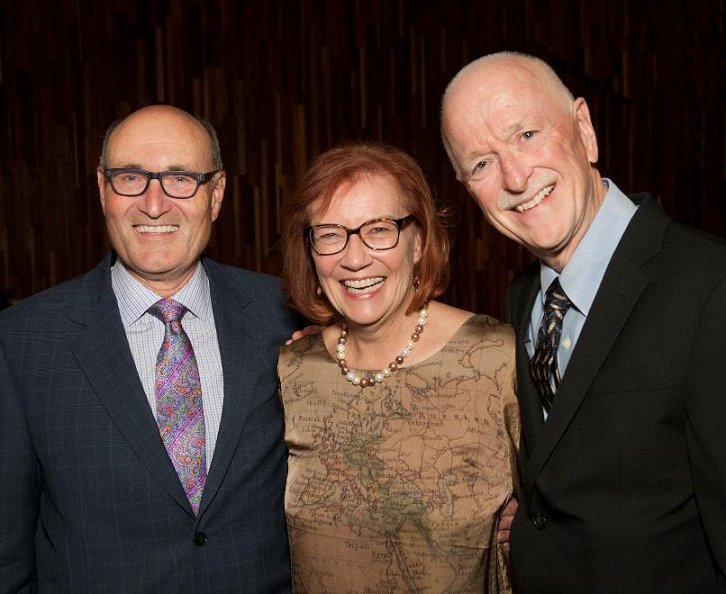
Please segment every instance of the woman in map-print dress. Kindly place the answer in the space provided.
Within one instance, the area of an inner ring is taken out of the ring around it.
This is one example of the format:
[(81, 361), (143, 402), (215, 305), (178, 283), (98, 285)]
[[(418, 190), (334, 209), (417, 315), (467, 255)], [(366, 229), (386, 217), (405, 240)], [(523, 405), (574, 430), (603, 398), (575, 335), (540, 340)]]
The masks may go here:
[(299, 594), (364, 594), (510, 592), (507, 558), (496, 539), (497, 517), (513, 492), (519, 426), (515, 387), (514, 337), (511, 328), (487, 316), (473, 314), (431, 300), (446, 288), (449, 244), (423, 173), (413, 159), (399, 150), (382, 145), (358, 144), (336, 148), (317, 157), (288, 208), (283, 235), (284, 278), (292, 304), (309, 319), (325, 326), (320, 334), (310, 335), (281, 350), (278, 368), (285, 416), (289, 466), (285, 502), (291, 553), (294, 591)]

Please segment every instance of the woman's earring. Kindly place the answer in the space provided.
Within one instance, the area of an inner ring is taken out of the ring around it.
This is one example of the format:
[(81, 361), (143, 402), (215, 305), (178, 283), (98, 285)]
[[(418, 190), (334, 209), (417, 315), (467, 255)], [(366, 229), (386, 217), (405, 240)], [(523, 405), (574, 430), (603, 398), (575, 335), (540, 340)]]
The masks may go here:
[(321, 297), (322, 295), (322, 290), (321, 286), (318, 286), (316, 290), (316, 293), (317, 297)]
[(415, 290), (419, 290), (418, 289), (420, 285), (420, 278), (418, 274), (416, 274), (413, 276), (413, 280), (412, 282)]

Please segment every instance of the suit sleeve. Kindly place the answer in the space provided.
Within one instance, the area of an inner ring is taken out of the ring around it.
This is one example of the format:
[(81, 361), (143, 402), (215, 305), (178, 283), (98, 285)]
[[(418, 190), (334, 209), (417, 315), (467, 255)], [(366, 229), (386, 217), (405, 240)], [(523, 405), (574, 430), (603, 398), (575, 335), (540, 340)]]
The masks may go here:
[(688, 418), (687, 438), (696, 499), (707, 537), (722, 578), (726, 577), (726, 436), (724, 428), (726, 417), (726, 351), (724, 347), (726, 339), (726, 278), (722, 278), (710, 296), (702, 313), (696, 335), (696, 342), (690, 367), (694, 370), (691, 386), (685, 387), (689, 392), (686, 405)]
[(36, 581), (34, 541), (38, 512), (38, 478), (37, 467), (16, 381), (10, 370), (4, 348), (0, 344), (0, 482), (3, 492), (0, 516), (0, 593), (34, 592)]

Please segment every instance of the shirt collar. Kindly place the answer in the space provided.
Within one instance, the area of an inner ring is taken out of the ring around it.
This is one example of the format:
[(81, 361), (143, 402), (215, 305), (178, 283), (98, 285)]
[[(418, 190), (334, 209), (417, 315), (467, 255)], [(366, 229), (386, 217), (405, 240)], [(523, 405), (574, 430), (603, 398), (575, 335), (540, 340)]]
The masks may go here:
[[(117, 259), (111, 270), (112, 287), (117, 300), (123, 325), (126, 329), (142, 317), (147, 311), (149, 307), (158, 301), (160, 297), (133, 277), (122, 263)], [(172, 298), (184, 305), (192, 315), (205, 321), (213, 321), (210, 290), (208, 278), (201, 263), (198, 263), (195, 271), (190, 279)]]
[[(559, 277), (562, 288), (576, 309), (587, 316), (613, 254), (637, 208), (633, 202), (607, 177), (601, 180), (607, 188), (606, 196), (589, 228)], [(540, 267), (541, 296), (542, 301), (547, 288), (558, 275), (555, 270), (542, 263)]]

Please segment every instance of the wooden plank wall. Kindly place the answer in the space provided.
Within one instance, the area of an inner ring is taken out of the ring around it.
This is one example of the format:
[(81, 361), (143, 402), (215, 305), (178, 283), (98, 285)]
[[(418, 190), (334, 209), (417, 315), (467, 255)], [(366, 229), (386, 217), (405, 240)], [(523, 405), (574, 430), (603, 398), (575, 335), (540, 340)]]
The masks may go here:
[(638, 0), (505, 0), (418, 2), (411, 0), (169, 0), (165, 1), (5, 0), (0, 5), (0, 291), (17, 300), (92, 268), (108, 249), (95, 186), (95, 170), (103, 134), (109, 122), (149, 103), (171, 103), (210, 120), (219, 130), (228, 177), (227, 200), (208, 252), (218, 260), (272, 273), (279, 270), (280, 206), (313, 156), (340, 141), (355, 139), (384, 140), (406, 149), (421, 162), (440, 199), (458, 207), (452, 285), (444, 299), (461, 306), (501, 316), (503, 291), (509, 279), (531, 259), (523, 251), (491, 230), (455, 181), (439, 140), (438, 111), (443, 87), (463, 64), (485, 53), (506, 48), (536, 53), (552, 63), (577, 95), (587, 96), (600, 137), (602, 170), (626, 190), (652, 190), (675, 219), (726, 236), (726, 207), (724, 203), (724, 126), (721, 75), (724, 0), (645, 2)]

